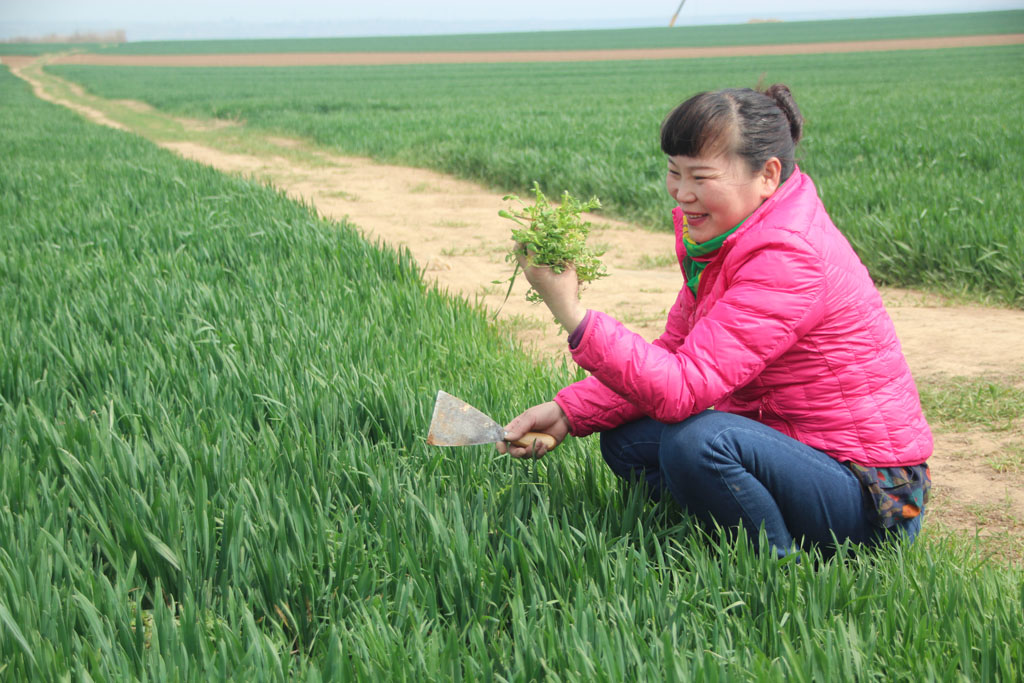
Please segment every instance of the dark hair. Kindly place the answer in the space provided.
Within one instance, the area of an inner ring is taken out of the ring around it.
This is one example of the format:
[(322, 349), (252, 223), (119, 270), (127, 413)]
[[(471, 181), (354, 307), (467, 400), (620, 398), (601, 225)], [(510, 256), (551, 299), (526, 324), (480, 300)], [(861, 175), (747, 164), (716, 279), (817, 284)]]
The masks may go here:
[(803, 118), (788, 87), (782, 84), (773, 84), (763, 91), (750, 89), (728, 89), (699, 93), (676, 107), (664, 120), (661, 130), (661, 148), (668, 156), (695, 156), (718, 152), (735, 153), (746, 160), (753, 171), (759, 171), (770, 157), (777, 157), (782, 165), (781, 180), (788, 179), (795, 165), (795, 146), (802, 136)]

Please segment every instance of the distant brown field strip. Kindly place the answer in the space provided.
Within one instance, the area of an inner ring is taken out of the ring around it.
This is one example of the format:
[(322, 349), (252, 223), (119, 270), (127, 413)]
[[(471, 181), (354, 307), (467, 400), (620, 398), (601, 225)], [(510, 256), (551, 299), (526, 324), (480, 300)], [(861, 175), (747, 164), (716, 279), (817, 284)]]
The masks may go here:
[(744, 56), (786, 55), (936, 49), (1024, 44), (1024, 34), (1005, 34), (911, 39), (740, 46), (548, 51), (456, 52), (277, 53), (188, 55), (134, 55), (78, 54), (61, 56), (53, 63), (123, 66), (221, 66), (225, 67), (414, 64), (602, 61), (683, 59)]

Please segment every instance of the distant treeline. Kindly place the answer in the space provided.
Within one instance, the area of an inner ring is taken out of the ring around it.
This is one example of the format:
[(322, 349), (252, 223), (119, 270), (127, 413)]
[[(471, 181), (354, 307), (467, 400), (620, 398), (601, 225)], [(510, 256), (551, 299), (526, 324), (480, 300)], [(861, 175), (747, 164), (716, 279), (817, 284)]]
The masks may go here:
[(121, 29), (105, 32), (76, 32), (70, 35), (50, 34), (40, 37), (32, 37), (20, 36), (0, 41), (6, 43), (126, 43), (126, 31)]

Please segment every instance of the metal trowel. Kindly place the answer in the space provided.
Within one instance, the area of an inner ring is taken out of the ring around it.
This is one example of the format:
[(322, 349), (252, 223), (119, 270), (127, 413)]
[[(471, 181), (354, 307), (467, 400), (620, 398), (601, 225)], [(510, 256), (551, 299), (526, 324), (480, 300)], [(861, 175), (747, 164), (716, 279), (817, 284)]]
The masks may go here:
[[(463, 446), (494, 443), (507, 440), (504, 428), (491, 418), (467, 403), (443, 391), (438, 391), (427, 440), (427, 444), (439, 446)], [(550, 450), (555, 447), (555, 439), (550, 435), (531, 431), (518, 440), (510, 442), (515, 446), (532, 448), (535, 442), (540, 442)]]

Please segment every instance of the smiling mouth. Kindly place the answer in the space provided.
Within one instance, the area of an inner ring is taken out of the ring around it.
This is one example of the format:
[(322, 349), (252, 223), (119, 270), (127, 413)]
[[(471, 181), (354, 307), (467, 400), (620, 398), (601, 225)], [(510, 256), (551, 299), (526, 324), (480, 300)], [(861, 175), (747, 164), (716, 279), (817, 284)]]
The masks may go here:
[(701, 214), (695, 213), (684, 212), (686, 217), (688, 225), (695, 225), (700, 223), (704, 221), (708, 216), (708, 214), (700, 213)]

